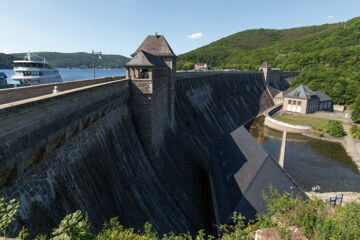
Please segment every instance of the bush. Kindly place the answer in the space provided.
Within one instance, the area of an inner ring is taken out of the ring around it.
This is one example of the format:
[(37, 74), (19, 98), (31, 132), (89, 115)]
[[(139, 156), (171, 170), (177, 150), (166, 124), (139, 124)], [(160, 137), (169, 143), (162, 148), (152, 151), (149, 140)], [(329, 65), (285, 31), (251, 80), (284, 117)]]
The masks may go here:
[(6, 231), (10, 223), (14, 220), (15, 220), (15, 217), (14, 217), (17, 211), (17, 209), (20, 205), (20, 202), (15, 200), (15, 199), (10, 200), (9, 203), (4, 202), (4, 198), (0, 198), (0, 231), (6, 238)]
[(358, 129), (357, 125), (352, 125), (350, 129), (351, 134), (352, 134), (356, 133)]
[(344, 136), (344, 131), (343, 126), (341, 121), (331, 120), (328, 121), (327, 129), (327, 133), (335, 137), (340, 137)]
[(352, 103), (351, 110), (352, 110), (351, 117), (352, 120), (357, 123), (360, 123), (360, 98), (359, 96), (353, 104)]

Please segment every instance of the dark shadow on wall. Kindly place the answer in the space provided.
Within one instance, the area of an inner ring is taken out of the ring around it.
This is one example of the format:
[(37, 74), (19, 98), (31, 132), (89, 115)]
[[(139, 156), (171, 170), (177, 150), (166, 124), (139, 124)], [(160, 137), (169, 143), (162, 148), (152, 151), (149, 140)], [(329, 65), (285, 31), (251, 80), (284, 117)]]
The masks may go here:
[(233, 213), (240, 203), (243, 210), (241, 213), (247, 219), (254, 219), (256, 214), (256, 210), (249, 201), (245, 198), (244, 193), (240, 191), (239, 185), (234, 176), (247, 161), (248, 161), (231, 136), (227, 136), (221, 141), (211, 147), (211, 161), (213, 181), (213, 194), (216, 198), (218, 216), (218, 220), (221, 224), (226, 223), (232, 223)]

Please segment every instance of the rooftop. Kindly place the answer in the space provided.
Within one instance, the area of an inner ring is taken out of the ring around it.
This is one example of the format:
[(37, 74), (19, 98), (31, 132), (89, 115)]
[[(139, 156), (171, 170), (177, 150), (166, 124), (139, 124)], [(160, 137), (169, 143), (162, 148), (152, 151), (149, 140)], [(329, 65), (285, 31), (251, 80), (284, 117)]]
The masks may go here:
[(130, 66), (149, 67), (161, 67), (165, 68), (169, 67), (164, 63), (166, 62), (163, 61), (158, 57), (145, 51), (141, 50), (129, 61), (129, 62), (124, 65), (126, 66)]
[(315, 91), (316, 95), (319, 97), (320, 101), (329, 101), (332, 99), (324, 93), (320, 91)]
[(318, 95), (307, 86), (303, 84), (299, 86), (292, 91), (285, 95), (285, 97), (293, 98), (304, 99), (311, 99), (312, 97)]
[(259, 67), (262, 68), (266, 68), (271, 66), (266, 62), (265, 62)]
[(142, 50), (157, 56), (165, 56), (176, 57), (176, 56), (171, 48), (163, 35), (159, 35), (155, 34), (157, 35), (149, 35), (140, 46), (136, 51), (136, 52), (131, 55), (133, 57)]

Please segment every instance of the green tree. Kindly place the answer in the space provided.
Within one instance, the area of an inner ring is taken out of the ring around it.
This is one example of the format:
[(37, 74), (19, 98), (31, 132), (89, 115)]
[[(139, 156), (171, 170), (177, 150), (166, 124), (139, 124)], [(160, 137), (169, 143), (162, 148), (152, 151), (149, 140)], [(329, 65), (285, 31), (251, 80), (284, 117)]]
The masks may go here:
[(77, 211), (73, 213), (66, 216), (61, 222), (58, 228), (53, 230), (52, 235), (55, 236), (51, 239), (53, 240), (86, 240), (95, 239), (91, 232), (90, 226), (87, 217), (84, 218), (82, 213), (79, 209)]
[(352, 120), (357, 123), (360, 123), (360, 98), (359, 96), (353, 104), (352, 103), (351, 110), (352, 110), (351, 117)]
[(344, 136), (344, 131), (343, 126), (341, 121), (331, 120), (329, 120), (328, 123), (327, 128), (327, 132), (331, 135), (335, 137), (340, 137)]
[(11, 200), (7, 203), (4, 198), (0, 198), (0, 232), (4, 235), (2, 236), (6, 236), (6, 231), (10, 223), (14, 220), (15, 220), (15, 215), (19, 206), (20, 206), (20, 202), (14, 199)]

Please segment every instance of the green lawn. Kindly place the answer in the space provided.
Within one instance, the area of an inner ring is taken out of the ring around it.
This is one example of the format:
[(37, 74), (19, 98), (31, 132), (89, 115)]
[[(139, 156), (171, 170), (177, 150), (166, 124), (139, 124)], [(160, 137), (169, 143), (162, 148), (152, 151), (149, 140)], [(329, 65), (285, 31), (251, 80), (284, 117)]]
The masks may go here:
[(318, 128), (326, 129), (326, 128), (328, 124), (328, 120), (326, 119), (319, 118), (309, 117), (305, 115), (298, 115), (286, 114), (282, 114), (275, 117), (276, 121), (277, 120), (291, 124), (308, 126), (312, 126)]

